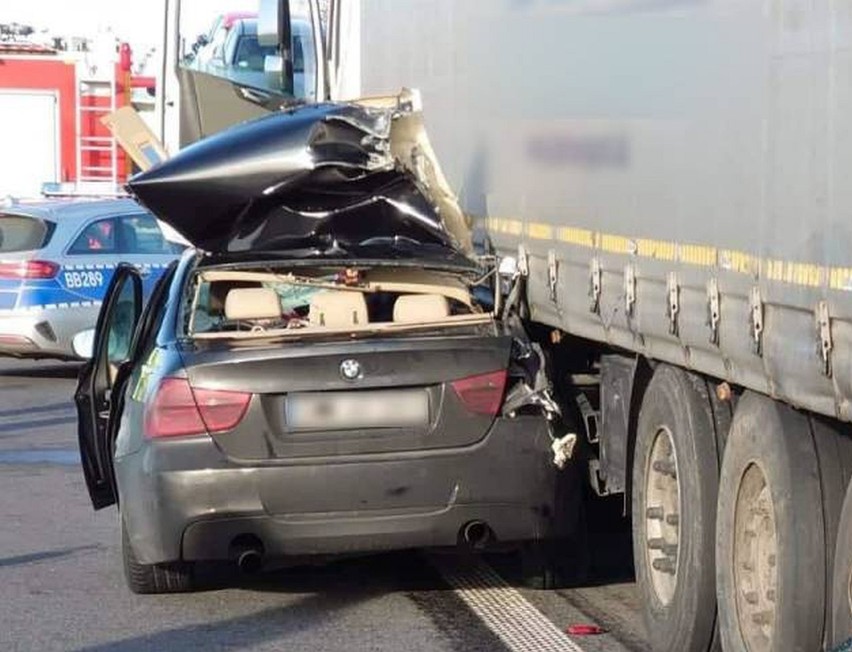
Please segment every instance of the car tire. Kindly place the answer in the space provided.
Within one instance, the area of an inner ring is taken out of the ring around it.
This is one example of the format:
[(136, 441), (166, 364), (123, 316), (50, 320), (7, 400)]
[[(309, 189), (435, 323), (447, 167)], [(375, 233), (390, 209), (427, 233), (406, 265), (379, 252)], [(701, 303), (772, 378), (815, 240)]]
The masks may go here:
[(194, 581), (193, 564), (181, 561), (158, 564), (144, 564), (139, 562), (133, 550), (126, 527), (122, 518), (121, 525), (121, 549), (125, 578), (129, 589), (135, 594), (155, 594), (188, 592), (194, 589)]
[(719, 486), (716, 557), (717, 593), (721, 642), (725, 652), (744, 652), (757, 649), (775, 652), (809, 651), (821, 649), (824, 628), (826, 555), (824, 519), (818, 455), (807, 416), (765, 396), (747, 391), (738, 403), (725, 449)]
[(657, 652), (705, 652), (717, 648), (716, 624), (714, 555), (716, 505), (718, 482), (717, 433), (707, 385), (702, 378), (671, 366), (661, 365), (656, 368), (643, 398), (638, 420), (632, 479), (633, 548), (635, 569), (651, 648)]
[[(834, 558), (833, 589), (833, 633), (834, 645), (839, 646), (845, 643), (852, 643), (852, 482), (850, 482), (845, 496), (836, 543), (836, 549)], [(848, 647), (852, 651), (852, 644)]]

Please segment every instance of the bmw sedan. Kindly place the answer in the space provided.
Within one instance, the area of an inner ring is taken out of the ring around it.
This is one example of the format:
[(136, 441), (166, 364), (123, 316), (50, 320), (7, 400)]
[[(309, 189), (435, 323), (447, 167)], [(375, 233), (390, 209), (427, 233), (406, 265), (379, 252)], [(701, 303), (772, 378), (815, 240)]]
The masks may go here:
[(190, 590), (196, 561), (231, 560), (247, 571), (287, 559), (421, 547), (510, 547), (562, 533), (567, 511), (557, 504), (559, 476), (551, 461), (551, 444), (560, 427), (559, 411), (542, 382), (540, 353), (495, 293), (494, 269), (473, 254), (469, 229), (434, 160), (417, 111), (397, 97), (383, 105), (322, 105), (278, 113), (231, 129), (192, 146), (130, 182), (136, 198), (195, 245), (166, 271), (144, 308), (141, 276), (133, 266), (120, 266), (113, 277), (97, 325), (90, 360), (82, 370), (76, 395), (83, 469), (95, 509), (118, 503), (125, 575), (132, 592), (147, 593)]

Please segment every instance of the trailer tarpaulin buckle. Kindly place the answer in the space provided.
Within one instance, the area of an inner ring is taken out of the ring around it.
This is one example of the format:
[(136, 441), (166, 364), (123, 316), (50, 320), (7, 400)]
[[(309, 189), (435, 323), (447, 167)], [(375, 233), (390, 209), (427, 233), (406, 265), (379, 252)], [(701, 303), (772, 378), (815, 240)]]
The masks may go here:
[(529, 263), (528, 254), (524, 245), (519, 243), (518, 250), (517, 267), (519, 274), (523, 277), (527, 277), (529, 274)]
[(708, 281), (707, 288), (708, 314), (708, 325), (710, 328), (710, 343), (718, 345), (719, 340), (720, 304), (720, 296), (717, 278), (712, 278)]
[(758, 287), (753, 287), (750, 294), (750, 322), (752, 341), (752, 348), (755, 355), (762, 356), (763, 352), (762, 342), (764, 326), (763, 318), (764, 314), (762, 298)]
[(677, 335), (678, 331), (679, 297), (679, 286), (677, 276), (675, 272), (668, 273), (667, 284), (667, 295), (668, 299), (666, 312), (669, 320), (669, 333), (672, 335)]
[(557, 302), (558, 264), (555, 251), (549, 249), (548, 254), (548, 282), (551, 302), (555, 303)]
[(636, 282), (635, 269), (632, 264), (628, 264), (625, 268), (624, 275), (625, 310), (628, 317), (632, 316), (634, 307), (636, 300)]
[(831, 353), (833, 348), (833, 344), (831, 330), (831, 320), (828, 305), (826, 301), (820, 301), (817, 306), (815, 313), (816, 322), (818, 337), (818, 353), (822, 362), (822, 373), (826, 376), (831, 376), (832, 372), (831, 363)]
[(590, 303), (590, 312), (595, 313), (599, 313), (600, 309), (601, 283), (601, 267), (599, 259), (595, 257), (591, 260), (590, 281), (590, 288), (589, 295), (591, 300)]

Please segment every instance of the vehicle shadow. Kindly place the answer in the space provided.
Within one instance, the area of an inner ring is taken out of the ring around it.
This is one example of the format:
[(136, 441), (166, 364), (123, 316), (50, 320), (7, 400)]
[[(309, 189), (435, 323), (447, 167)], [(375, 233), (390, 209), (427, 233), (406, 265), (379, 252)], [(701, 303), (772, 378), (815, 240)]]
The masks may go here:
[[(199, 600), (220, 600), (210, 593), (238, 591), (237, 600), (253, 600), (252, 594), (267, 594), (253, 599), (264, 607), (252, 613), (231, 618), (146, 632), (120, 640), (78, 648), (76, 652), (139, 652), (143, 650), (252, 649), (273, 643), (281, 649), (298, 648), (308, 639), (316, 636), (316, 645), (325, 650), (351, 650), (356, 643), (344, 634), (337, 638), (328, 629), (330, 625), (345, 627), (347, 611), (367, 602), (394, 594), (403, 597), (431, 623), (449, 647), (465, 651), (506, 649), (495, 634), (487, 628), (447, 583), (428, 559), (434, 555), (407, 551), (327, 561), (321, 564), (300, 565), (264, 571), (256, 574), (243, 574), (232, 564), (199, 564)], [(482, 562), (476, 555), (453, 554), (457, 566)], [(161, 596), (153, 598), (159, 601), (173, 601), (176, 610), (185, 604), (183, 596)], [(280, 604), (269, 606), (270, 594), (281, 595)], [(495, 585), (505, 586), (495, 574)], [(364, 629), (356, 634), (366, 636)], [(509, 578), (510, 586), (517, 580)]]
[[(344, 631), (338, 634), (328, 630), (329, 623), (344, 630), (347, 610), (375, 599), (395, 594), (408, 598), (415, 609), (431, 621), (442, 638), (450, 641), (453, 648), (469, 650), (503, 650), (499, 641), (466, 607), (422, 556), (413, 551), (339, 560), (320, 565), (296, 566), (249, 575), (242, 574), (231, 565), (207, 564), (199, 567), (201, 591), (238, 590), (251, 593), (279, 594), (283, 598), (280, 605), (264, 608), (248, 615), (146, 633), (121, 640), (78, 648), (76, 652), (139, 652), (143, 650), (250, 649), (272, 643), (279, 649), (298, 648), (313, 638), (312, 645), (324, 650), (352, 650), (365, 643), (357, 637), (371, 637), (370, 631), (359, 629), (352, 638)], [(177, 606), (181, 596), (161, 596), (159, 600), (175, 600)], [(269, 596), (257, 600), (268, 605)], [(389, 649), (386, 643), (376, 647)]]
[(76, 379), (79, 373), (81, 364), (76, 362), (58, 362), (43, 364), (21, 362), (12, 366), (4, 366), (4, 368), (0, 368), (0, 377), (5, 378), (44, 378), (67, 379)]
[(38, 552), (2, 558), (0, 558), (0, 568), (23, 565), (62, 558), (73, 555), (79, 552), (97, 550), (103, 549), (103, 545), (89, 545), (77, 546), (63, 549)]
[(370, 590), (355, 590), (345, 593), (325, 593), (303, 596), (288, 604), (262, 609), (254, 613), (227, 619), (190, 625), (144, 634), (121, 640), (79, 648), (76, 652), (138, 652), (144, 650), (168, 650), (223, 649), (232, 650), (251, 649), (268, 642), (283, 643), (307, 631), (313, 630), (338, 617), (342, 610), (374, 596)]
[(237, 569), (235, 564), (206, 564), (198, 566), (198, 579), (200, 590), (231, 589), (235, 588), (268, 593), (303, 593), (347, 591), (354, 586), (368, 587), (377, 593), (440, 590), (447, 588), (440, 577), (419, 553), (408, 551), (372, 555), (364, 555), (347, 558), (304, 560), (294, 560), (288, 565), (249, 574), (243, 573)]

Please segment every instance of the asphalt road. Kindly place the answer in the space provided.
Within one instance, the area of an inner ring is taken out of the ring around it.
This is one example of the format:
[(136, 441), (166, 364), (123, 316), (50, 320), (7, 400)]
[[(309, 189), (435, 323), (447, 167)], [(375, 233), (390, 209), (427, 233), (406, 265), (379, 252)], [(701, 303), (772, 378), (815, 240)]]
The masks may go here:
[[(133, 596), (125, 587), (120, 565), (116, 512), (111, 509), (94, 512), (89, 505), (76, 449), (76, 418), (71, 399), (78, 367), (65, 363), (0, 361), (0, 650), (70, 650), (92, 652), (135, 652), (145, 650), (311, 650), (380, 650), (414, 652), (421, 650), (556, 650), (532, 639), (507, 644), (507, 631), (520, 624), (519, 600), (545, 616), (546, 625), (563, 630), (571, 624), (599, 623), (607, 634), (572, 639), (585, 651), (612, 650), (617, 652), (644, 650), (644, 634), (625, 556), (625, 530), (618, 519), (600, 519), (595, 523), (593, 573), (582, 588), (541, 591), (523, 588), (510, 559), (487, 560), (501, 573), (505, 586), (465, 591), (450, 583), (436, 558), (412, 551), (242, 577), (229, 568), (204, 569), (206, 591), (178, 596)], [(497, 613), (490, 621), (470, 605), (487, 595)], [(464, 577), (466, 562), (453, 563)], [(528, 628), (536, 619), (523, 618)]]

